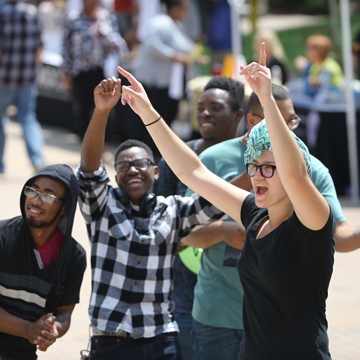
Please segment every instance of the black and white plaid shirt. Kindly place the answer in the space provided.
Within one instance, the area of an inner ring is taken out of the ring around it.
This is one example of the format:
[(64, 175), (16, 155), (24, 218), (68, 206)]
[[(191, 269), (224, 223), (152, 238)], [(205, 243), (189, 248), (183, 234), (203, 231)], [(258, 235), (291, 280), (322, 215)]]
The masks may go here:
[(116, 333), (120, 328), (126, 314), (130, 309), (134, 338), (155, 336), (163, 332), (172, 320), (173, 305), (171, 298), (173, 275), (172, 267), (178, 241), (187, 235), (200, 224), (221, 219), (224, 214), (196, 194), (191, 197), (172, 196), (166, 197), (157, 197), (157, 204), (150, 217), (144, 218), (131, 207), (124, 207), (114, 194), (115, 189), (107, 184), (110, 180), (104, 168), (91, 173), (83, 173), (79, 166), (77, 173), (80, 185), (79, 205), (86, 223), (91, 245), (92, 286), (89, 313), (92, 324), (98, 329)]
[(0, 7), (0, 48), (1, 52), (0, 59), (0, 82), (8, 86), (20, 86), (28, 84), (34, 81), (36, 76), (36, 54), (38, 49), (42, 44), (37, 8), (33, 5), (29, 3), (21, 1), (15, 1), (13, 2), (7, 2)]
[(72, 77), (76, 76), (81, 72), (85, 72), (96, 67), (103, 68), (106, 56), (112, 51), (116, 51), (120, 60), (128, 51), (127, 44), (118, 31), (118, 27), (115, 16), (111, 14), (106, 9), (99, 7), (93, 17), (87, 16), (84, 11), (75, 11), (70, 13), (64, 28), (62, 53), (63, 57), (63, 68), (67, 70)]

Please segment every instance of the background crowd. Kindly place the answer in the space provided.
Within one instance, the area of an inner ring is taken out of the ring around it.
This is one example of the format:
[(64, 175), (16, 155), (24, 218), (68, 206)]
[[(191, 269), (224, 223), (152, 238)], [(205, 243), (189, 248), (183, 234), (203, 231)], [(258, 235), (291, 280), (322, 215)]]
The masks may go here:
[[(197, 99), (206, 82), (207, 76), (219, 74), (236, 77), (229, 61), (232, 53), (231, 12), (228, 0), (207, 1), (199, 0), (185, 1), (182, 6), (174, 6), (171, 0), (153, 0), (149, 1), (131, 0), (67, 0), (36, 1), (38, 17), (37, 34), (28, 32), (28, 39), (22, 39), (25, 43), (37, 36), (38, 41), (31, 51), (34, 58), (27, 65), (32, 78), (16, 80), (18, 84), (33, 84), (30, 99), (35, 99), (23, 108), (22, 103), (16, 103), (16, 94), (2, 96), (1, 117), (9, 104), (14, 103), (18, 108), (18, 121), (25, 127), (24, 135), (30, 158), (36, 170), (43, 165), (41, 136), (34, 113), (35, 109), (40, 122), (63, 126), (77, 135), (82, 140), (94, 106), (91, 91), (82, 89), (91, 89), (104, 77), (116, 75), (116, 65), (120, 64), (126, 69), (132, 71), (145, 86), (152, 102), (166, 120), (185, 141), (200, 136), (194, 113)], [(258, 43), (266, 41), (267, 59), (275, 84), (288, 84), (291, 93), (309, 96), (314, 103), (343, 99), (343, 72), (339, 64), (340, 54), (328, 35), (313, 34), (304, 40), (307, 52), (290, 61), (276, 32), (265, 27), (253, 32), (252, 58), (247, 55), (248, 62), (257, 56)], [(161, 158), (152, 140), (142, 127), (139, 118), (126, 108), (117, 106), (111, 114), (106, 134), (105, 161), (111, 160), (110, 146), (130, 138), (142, 140), (151, 147), (156, 159)], [(0, 79), (2, 86), (9, 86), (15, 79), (9, 79), (15, 66), (6, 63), (8, 49), (3, 48), (2, 72)], [(0, 172), (6, 172), (3, 158), (5, 139), (5, 117), (0, 128)], [(354, 75), (358, 76), (358, 35), (353, 40)], [(316, 125), (307, 128), (310, 146), (316, 141)], [(118, 117), (126, 118), (126, 123), (119, 126)], [(35, 67), (38, 67), (38, 89), (35, 79)], [(51, 67), (52, 77), (47, 76), (46, 70)], [(11, 53), (12, 58), (27, 55)], [(49, 116), (54, 107), (57, 114)]]

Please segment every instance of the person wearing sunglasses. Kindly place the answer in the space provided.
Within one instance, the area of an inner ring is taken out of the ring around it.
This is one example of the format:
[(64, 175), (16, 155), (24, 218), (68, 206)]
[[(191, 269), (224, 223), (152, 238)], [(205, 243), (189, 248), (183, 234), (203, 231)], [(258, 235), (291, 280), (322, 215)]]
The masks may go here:
[(44, 351), (68, 331), (75, 304), (79, 302), (79, 293), (86, 265), (86, 257), (84, 249), (71, 236), (77, 202), (78, 184), (76, 177), (71, 168), (63, 164), (46, 166), (26, 182), (20, 197), (21, 211), (22, 215), (0, 222), (0, 360), (21, 359), (37, 359), (36, 350)]
[[(152, 193), (154, 184), (159, 176), (159, 168), (155, 165), (154, 156), (149, 146), (140, 141), (130, 139), (120, 144), (115, 153), (115, 179), (117, 186), (109, 185), (110, 178), (101, 159), (105, 130), (109, 113), (120, 99), (120, 79), (110, 78), (101, 82), (94, 90), (95, 110), (84, 139), (81, 151), (81, 159), (77, 172), (80, 187), (79, 206), (87, 226), (91, 246), (92, 260), (92, 290), (89, 309), (92, 332), (90, 353), (92, 360), (124, 359), (169, 360), (182, 360), (182, 356), (178, 338), (178, 325), (174, 316), (174, 305), (172, 299), (173, 277), (173, 264), (176, 252), (177, 244), (196, 227), (224, 218), (224, 213), (196, 194), (190, 197), (174, 196), (156, 196)], [(220, 236), (204, 243), (187, 243), (187, 245), (198, 247), (210, 246), (222, 240)]]
[[(330, 359), (325, 311), (327, 292), (333, 269), (335, 223), (329, 205), (310, 179), (311, 169), (310, 156), (306, 146), (286, 125), (272, 94), (271, 73), (266, 66), (265, 44), (261, 43), (259, 62), (240, 67), (240, 74), (244, 75), (251, 88), (259, 97), (266, 119), (253, 128), (248, 137), (244, 163), (258, 165), (257, 171), (251, 179), (255, 194), (236, 187), (209, 171), (198, 158), (170, 129), (152, 106), (141, 84), (129, 73), (118, 67), (119, 72), (129, 79), (131, 87), (123, 86), (122, 102), (128, 104), (139, 115), (168, 164), (181, 181), (232, 217), (246, 228), (245, 243), (237, 264), (239, 274), (244, 290), (243, 313), (244, 330), (238, 359), (268, 360), (295, 359)], [(267, 178), (261, 175), (261, 165), (271, 165), (276, 167), (271, 177)], [(218, 306), (225, 306), (220, 301)]]

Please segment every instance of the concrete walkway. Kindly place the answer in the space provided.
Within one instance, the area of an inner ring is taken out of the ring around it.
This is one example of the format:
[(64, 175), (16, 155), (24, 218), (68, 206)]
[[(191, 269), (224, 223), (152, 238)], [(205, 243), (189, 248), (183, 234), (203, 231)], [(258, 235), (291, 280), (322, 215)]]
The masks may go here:
[[(359, 278), (360, 268), (360, 251), (347, 254), (336, 254), (334, 272), (330, 287), (327, 305), (327, 312), (329, 325), (330, 347), (333, 360), (360, 360), (359, 342), (360, 338), (360, 282)], [(76, 306), (72, 319), (72, 324), (68, 333), (56, 343), (45, 353), (38, 352), (40, 360), (50, 359), (55, 360), (80, 360), (79, 351), (87, 346), (89, 337), (89, 319), (87, 313), (91, 282), (88, 240), (84, 223), (79, 211), (77, 211), (74, 226), (73, 235), (86, 249), (88, 257), (88, 266), (81, 291), (81, 303)], [(0, 219), (6, 219), (20, 214), (19, 203), (20, 192), (25, 181), (33, 174), (33, 170), (28, 159), (24, 143), (21, 137), (21, 128), (15, 123), (9, 123), (7, 127), (7, 139), (5, 159), (8, 168), (6, 174), (0, 175), (0, 184), (2, 191), (2, 198), (0, 210)], [(72, 137), (62, 130), (51, 128), (45, 128), (44, 133), (46, 140), (45, 156), (48, 164), (57, 163), (67, 163), (75, 169), (78, 163), (80, 146)], [(344, 207), (344, 211), (348, 221), (352, 225), (360, 225), (360, 208)]]

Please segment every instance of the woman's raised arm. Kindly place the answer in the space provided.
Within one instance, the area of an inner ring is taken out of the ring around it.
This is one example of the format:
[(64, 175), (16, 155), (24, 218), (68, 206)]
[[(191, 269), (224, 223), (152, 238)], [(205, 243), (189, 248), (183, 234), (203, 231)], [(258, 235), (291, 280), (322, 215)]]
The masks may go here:
[(267, 127), (276, 165), (281, 181), (298, 217), (303, 224), (310, 229), (317, 230), (321, 229), (326, 223), (329, 217), (329, 206), (326, 201), (311, 181), (306, 168), (304, 158), (293, 136), (287, 126), (280, 112), (272, 95), (271, 88), (271, 72), (266, 66), (265, 43), (262, 43), (260, 49), (259, 63), (252, 63), (246, 66), (240, 66), (241, 74), (245, 76), (252, 89), (257, 95), (264, 110)]

